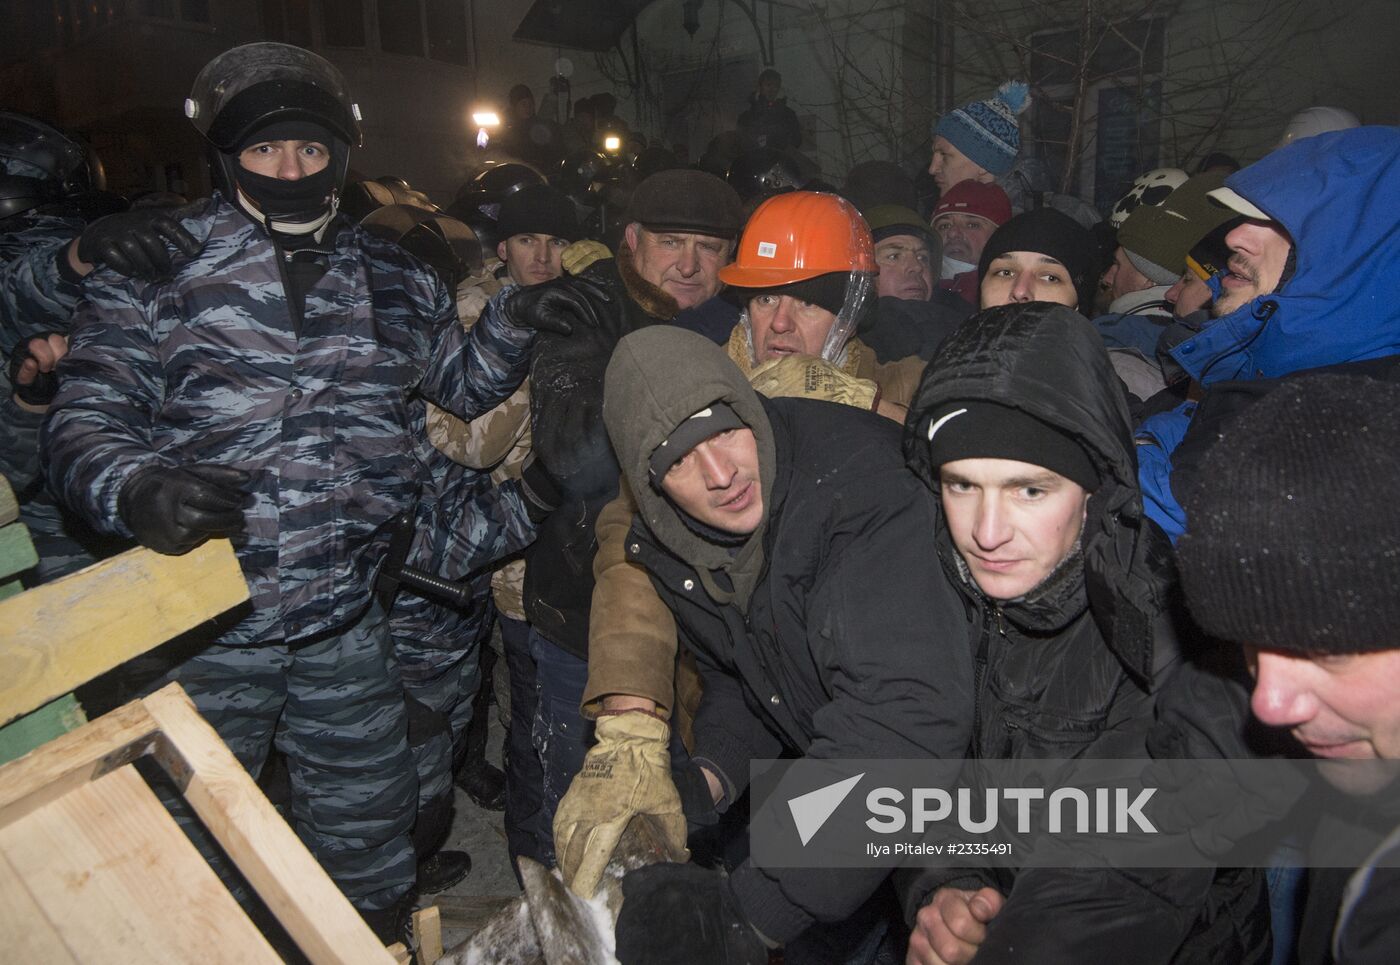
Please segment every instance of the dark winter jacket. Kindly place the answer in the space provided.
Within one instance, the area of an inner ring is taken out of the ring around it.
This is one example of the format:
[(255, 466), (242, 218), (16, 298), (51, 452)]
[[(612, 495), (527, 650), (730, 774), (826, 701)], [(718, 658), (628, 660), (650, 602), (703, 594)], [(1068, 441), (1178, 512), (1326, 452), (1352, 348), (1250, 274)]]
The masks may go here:
[(45, 424), (43, 442), (49, 482), (71, 508), (104, 532), (131, 536), (118, 512), (118, 494), (135, 473), (149, 467), (213, 462), (251, 472), (246, 538), (237, 552), (252, 593), (252, 611), (222, 639), (228, 644), (301, 637), (343, 625), (370, 604), (369, 581), (382, 553), (377, 527), (409, 506), (425, 473), (410, 432), (422, 428), (421, 398), (469, 419), (487, 411), (523, 381), (533, 333), (494, 315), (465, 334), (456, 317), (450, 292), (416, 258), (344, 221), (332, 222), (327, 270), (307, 293), (300, 320), (294, 318), (278, 250), (262, 228), (217, 195), (186, 211), (183, 224), (203, 246), (199, 256), (179, 262), (171, 278), (153, 284), (104, 272), (90, 285), (73, 324), (71, 350), (59, 365), (61, 387)]
[[(1021, 410), (1075, 438), (1092, 457), (1102, 481), (1090, 499), (1079, 551), (1025, 598), (995, 602), (982, 594), (966, 571), (940, 515), (936, 546), (944, 570), (963, 595), (976, 683), (974, 755), (980, 758), (1145, 758), (1157, 692), (1180, 658), (1168, 605), (1172, 576), (1169, 545), (1142, 513), (1128, 413), (1105, 349), (1091, 324), (1069, 309), (1033, 302), (980, 312), (949, 338), (927, 370), (906, 425), (905, 451), (911, 466), (932, 489), (938, 484), (927, 443), (930, 418), (952, 400), (984, 400)], [(1196, 870), (937, 870), (903, 877), (907, 914), (912, 918), (938, 887), (996, 887), (1009, 897), (978, 952), (978, 962), (1241, 962), (1267, 940), (1267, 918), (1254, 933), (1243, 927), (1263, 892), (1253, 872)]]
[[(1295, 270), (1275, 292), (1258, 296), (1171, 349), (1170, 356), (1197, 382), (1208, 388), (1219, 382), (1276, 378), (1298, 371), (1400, 354), (1400, 222), (1390, 213), (1400, 209), (1400, 128), (1370, 126), (1298, 140), (1229, 177), (1225, 183), (1279, 223), (1294, 240)], [(1189, 402), (1145, 421), (1140, 430), (1140, 479), (1148, 514), (1175, 540), (1186, 528), (1185, 514), (1173, 492), (1174, 452), (1195, 412), (1195, 403)]]
[(671, 320), (680, 312), (673, 298), (640, 279), (623, 251), (622, 257), (595, 262), (584, 275), (607, 288), (612, 304), (597, 328), (579, 324), (571, 336), (544, 334), (538, 340), (531, 368), (531, 418), (533, 452), (555, 479), (564, 501), (541, 525), (535, 542), (528, 552), (524, 592), (525, 611), (532, 626), (556, 645), (580, 657), (587, 657), (588, 626), (594, 582), (592, 564), (597, 548), (595, 526), (600, 510), (617, 495), (619, 471), (602, 419), (604, 372), (619, 340), (632, 331)]
[[(674, 615), (682, 642), (696, 655), (706, 686), (694, 728), (696, 756), (721, 779), (727, 805), (747, 784), (749, 760), (787, 755), (834, 759), (962, 757), (971, 731), (971, 653), (945, 642), (961, 625), (963, 610), (955, 592), (928, 559), (927, 544), (918, 534), (931, 532), (936, 512), (933, 496), (902, 466), (897, 427), (873, 414), (830, 403), (793, 399), (761, 400), (725, 356), (690, 334), (655, 328), (624, 340), (609, 369), (605, 419), (640, 509), (628, 538), (628, 557), (644, 567)], [(765, 513), (761, 527), (736, 547), (703, 536), (648, 479), (648, 456), (682, 420), (718, 399), (731, 405), (757, 438)], [(815, 920), (840, 921), (870, 895), (887, 873), (877, 869), (760, 869), (747, 862), (731, 878), (746, 916), (771, 940), (788, 941)]]
[(944, 289), (935, 289), (929, 300), (921, 301), (884, 296), (878, 299), (876, 311), (868, 314), (858, 328), (857, 338), (875, 352), (877, 362), (888, 363), (911, 357), (917, 357), (926, 361), (931, 359), (943, 341), (974, 310), (958, 296)]
[(1364, 866), (1354, 871), (1338, 869), (1313, 869), (1309, 872), (1308, 891), (1301, 927), (1298, 952), (1299, 965), (1387, 965), (1400, 960), (1400, 929), (1396, 922), (1396, 910), (1400, 903), (1400, 830), (1398, 826)]
[(802, 134), (800, 124), (794, 111), (786, 105), (786, 97), (780, 97), (768, 102), (757, 94), (753, 94), (749, 108), (739, 115), (737, 126), (747, 148), (767, 148), (779, 150), (795, 150), (802, 145)]

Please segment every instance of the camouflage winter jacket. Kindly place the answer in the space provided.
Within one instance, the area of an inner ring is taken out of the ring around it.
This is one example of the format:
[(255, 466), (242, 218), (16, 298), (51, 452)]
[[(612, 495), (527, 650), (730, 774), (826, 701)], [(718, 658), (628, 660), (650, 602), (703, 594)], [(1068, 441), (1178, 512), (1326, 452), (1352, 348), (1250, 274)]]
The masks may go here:
[(32, 586), (91, 564), (99, 547), (91, 541), (91, 534), (64, 513), (44, 486), (39, 461), (39, 433), (44, 415), (18, 405), (8, 374), (10, 356), (31, 338), (51, 332), (65, 333), (82, 291), (82, 278), (68, 267), (66, 249), (84, 225), (75, 217), (29, 212), (0, 222), (0, 473), (10, 481), (20, 503), (21, 518), (29, 529), (41, 558), (38, 566), (24, 575), (25, 584)]
[(82, 291), (82, 278), (67, 268), (66, 248), (82, 230), (82, 222), (72, 218), (28, 213), (0, 222), (0, 351), (6, 359), (21, 340), (50, 331), (65, 331)]
[[(489, 473), (495, 484), (506, 485), (519, 478), (531, 445), (529, 383), (528, 379), (505, 401), (488, 413), (470, 422), (465, 422), (434, 406), (428, 406), (427, 433), (434, 447), (453, 461), (467, 467)], [(469, 330), (487, 310), (489, 301), (495, 301), (515, 286), (511, 281), (504, 284), (491, 274), (483, 273), (474, 284), (459, 286), (457, 306), (461, 323)], [(524, 621), (523, 587), (525, 566), (523, 560), (514, 560), (494, 572), (491, 580), (494, 600), (499, 611), (511, 618)]]
[(122, 486), (144, 467), (202, 462), (235, 466), (252, 472), (247, 540), (237, 551), (252, 592), (253, 610), (222, 639), (231, 643), (302, 637), (342, 625), (368, 604), (370, 575), (380, 554), (375, 529), (409, 504), (425, 473), (412, 433), (416, 395), (468, 419), (488, 410), (520, 384), (528, 368), (531, 334), (492, 312), (467, 336), (457, 322), (450, 292), (409, 255), (347, 223), (337, 222), (327, 271), (308, 292), (299, 334), (294, 325), (276, 249), (260, 228), (216, 195), (183, 220), (204, 248), (197, 258), (179, 264), (172, 279), (155, 284), (106, 276), (74, 318), (71, 352), (60, 365), (61, 388), (43, 432), (48, 478), (63, 500), (102, 530), (129, 535), (116, 510)]

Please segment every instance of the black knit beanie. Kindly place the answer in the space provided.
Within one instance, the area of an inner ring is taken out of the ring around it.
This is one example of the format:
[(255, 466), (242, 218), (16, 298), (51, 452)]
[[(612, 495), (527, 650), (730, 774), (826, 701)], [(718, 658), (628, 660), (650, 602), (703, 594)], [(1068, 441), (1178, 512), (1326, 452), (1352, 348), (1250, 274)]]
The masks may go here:
[(1225, 640), (1305, 653), (1342, 654), (1370, 652), (1400, 647), (1400, 594), (1395, 587), (1400, 573), (1400, 385), (1354, 375), (1321, 374), (1289, 379), (1226, 424), (1202, 461), (1195, 482), (1182, 494), (1188, 529), (1178, 547), (1183, 586), (1190, 609), (1203, 629)]
[(1102, 272), (1099, 262), (1098, 247), (1093, 234), (1069, 216), (1053, 208), (1041, 208), (1024, 212), (1013, 217), (1001, 226), (988, 238), (978, 265), (979, 286), (992, 260), (999, 255), (1013, 251), (1026, 251), (1040, 253), (1055, 259), (1064, 265), (1078, 294), (1079, 310), (1087, 316), (1091, 313), (1095, 287)]
[(947, 402), (930, 416), (928, 432), (931, 464), (935, 469), (948, 462), (971, 458), (996, 458), (1018, 461), (1042, 467), (1073, 481), (1091, 493), (1098, 489), (1100, 477), (1086, 450), (1073, 438), (1048, 424), (1014, 408), (980, 400)]
[(845, 302), (850, 272), (832, 272), (801, 281), (771, 288), (754, 289), (738, 288), (733, 291), (746, 302), (766, 294), (791, 296), (807, 303), (816, 305), (838, 316)]
[(737, 412), (728, 403), (716, 401), (682, 421), (653, 451), (649, 460), (649, 468), (653, 483), (659, 487), (661, 481), (672, 467), (702, 442), (723, 431), (746, 427)]

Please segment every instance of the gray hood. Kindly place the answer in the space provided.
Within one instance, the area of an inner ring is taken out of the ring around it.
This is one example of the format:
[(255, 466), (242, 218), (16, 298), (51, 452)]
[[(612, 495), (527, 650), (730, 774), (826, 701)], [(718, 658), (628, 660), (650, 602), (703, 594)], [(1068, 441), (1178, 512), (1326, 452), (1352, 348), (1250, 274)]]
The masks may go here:
[[(773, 429), (758, 396), (720, 346), (699, 335), (667, 324), (634, 331), (619, 342), (608, 365), (604, 383), (603, 419), (623, 474), (636, 499), (643, 522), (666, 549), (699, 571), (708, 593), (721, 603), (736, 602), (744, 610), (762, 569), (762, 538), (773, 504), (773, 482), (777, 471)], [(763, 503), (763, 520), (738, 550), (707, 539), (684, 521), (678, 509), (651, 482), (649, 462), (652, 452), (687, 418), (718, 400), (727, 403), (754, 433), (757, 443)], [(713, 583), (710, 572), (726, 571), (734, 587), (732, 596)]]

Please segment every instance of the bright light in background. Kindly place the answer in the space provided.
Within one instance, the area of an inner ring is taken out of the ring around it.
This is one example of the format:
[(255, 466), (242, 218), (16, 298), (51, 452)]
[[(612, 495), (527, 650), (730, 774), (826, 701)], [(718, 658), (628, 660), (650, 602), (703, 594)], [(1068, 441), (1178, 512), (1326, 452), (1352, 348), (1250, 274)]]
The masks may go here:
[(496, 127), (500, 125), (500, 119), (498, 114), (493, 111), (478, 111), (472, 113), (472, 120), (474, 125), (481, 128)]
[(476, 146), (483, 149), (487, 147), (490, 139), (487, 131), (484, 127), (479, 129), (476, 139)]
[(621, 149), (621, 137), (614, 135), (607, 135), (604, 140), (604, 149), (609, 152), (615, 152)]

